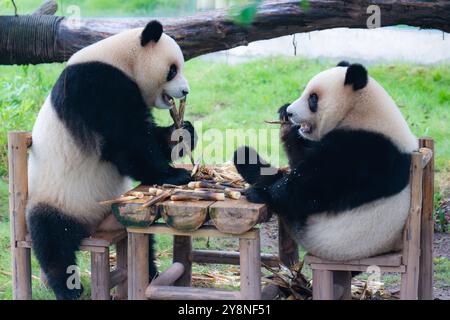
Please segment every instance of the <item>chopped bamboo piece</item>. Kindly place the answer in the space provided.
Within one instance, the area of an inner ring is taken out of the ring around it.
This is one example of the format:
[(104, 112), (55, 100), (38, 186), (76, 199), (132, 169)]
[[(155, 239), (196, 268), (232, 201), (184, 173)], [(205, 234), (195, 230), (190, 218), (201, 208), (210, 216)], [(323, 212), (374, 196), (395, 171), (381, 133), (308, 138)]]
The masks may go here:
[[(227, 190), (221, 190), (225, 195), (226, 197), (231, 199), (238, 200), (242, 195), (240, 192), (226, 189)], [(218, 191), (217, 189), (201, 188), (196, 188), (195, 191), (203, 191), (212, 192), (216, 192)]]
[(173, 191), (171, 190), (168, 190), (164, 191), (160, 194), (156, 196), (152, 199), (148, 201), (142, 205), (142, 208), (146, 208), (150, 206), (163, 201), (169, 198), (170, 198), (171, 195)]
[[(133, 192), (129, 192), (127, 195), (136, 197), (138, 199), (142, 199), (144, 198), (146, 194), (143, 192), (131, 191)], [(150, 195), (149, 193), (148, 195)]]
[(265, 123), (270, 124), (276, 124), (283, 125), (290, 124), (290, 122), (286, 121), (279, 120), (275, 120), (271, 121), (272, 120), (266, 120)]
[(191, 182), (188, 184), (188, 188), (191, 189), (196, 189), (200, 188), (213, 189), (224, 190), (227, 188), (218, 184), (214, 184), (202, 181), (194, 181), (196, 182)]
[(192, 195), (172, 195), (170, 198), (171, 201), (195, 201), (206, 200), (210, 200), (208, 199), (201, 199), (200, 197)]
[(163, 190), (153, 187), (152, 187), (150, 188), (149, 189), (149, 194), (153, 196), (158, 196), (162, 194), (163, 192)]
[(164, 184), (163, 183), (162, 188), (167, 189), (186, 189), (187, 187), (188, 186), (182, 185), (178, 185), (168, 184)]

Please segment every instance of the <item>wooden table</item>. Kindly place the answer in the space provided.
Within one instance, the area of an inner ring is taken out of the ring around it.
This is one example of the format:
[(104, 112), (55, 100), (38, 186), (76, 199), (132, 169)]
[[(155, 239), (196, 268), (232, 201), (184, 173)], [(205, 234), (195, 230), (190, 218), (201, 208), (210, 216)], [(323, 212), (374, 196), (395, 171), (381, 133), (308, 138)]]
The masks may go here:
[[(239, 200), (211, 201), (165, 201), (150, 208), (147, 214), (154, 215), (155, 219), (163, 212), (165, 222), (154, 222), (150, 225), (131, 226), (127, 227), (128, 237), (128, 298), (132, 300), (155, 299), (249, 299), (256, 300), (261, 298), (261, 260), (265, 264), (271, 266), (278, 266), (281, 260), (285, 265), (290, 265), (298, 261), (298, 249), (295, 243), (287, 234), (284, 227), (280, 223), (280, 246), (284, 248), (280, 256), (261, 254), (260, 245), (260, 230), (254, 226), (268, 217), (268, 210), (265, 205), (249, 203), (244, 197)], [(241, 282), (240, 291), (219, 290), (206, 288), (191, 288), (192, 262), (240, 265), (240, 274)], [(173, 235), (173, 265), (149, 284), (148, 263), (148, 238), (150, 234), (168, 234)], [(239, 239), (239, 252), (204, 250), (192, 250), (192, 237), (223, 237)], [(132, 215), (134, 210), (141, 207), (141, 204), (131, 205), (122, 205), (122, 209)], [(174, 216), (183, 215), (187, 227), (176, 223)], [(202, 215), (207, 224), (194, 223)], [(139, 186), (134, 191), (142, 191), (149, 190), (147, 186)], [(196, 216), (192, 224), (189, 222), (192, 214)]]

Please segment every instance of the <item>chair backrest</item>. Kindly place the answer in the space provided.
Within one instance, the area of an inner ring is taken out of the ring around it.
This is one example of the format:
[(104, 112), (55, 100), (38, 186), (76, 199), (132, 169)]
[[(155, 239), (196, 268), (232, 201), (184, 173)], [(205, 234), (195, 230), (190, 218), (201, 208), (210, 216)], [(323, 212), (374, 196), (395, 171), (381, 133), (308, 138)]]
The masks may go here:
[[(425, 251), (432, 251), (432, 248), (425, 248), (423, 244), (424, 242), (422, 231), (422, 226), (430, 223), (424, 217), (431, 213), (428, 212), (430, 198), (428, 197), (430, 180), (434, 178), (430, 175), (428, 170), (424, 176), (424, 169), (433, 166), (433, 150), (423, 146), (419, 151), (412, 154), (410, 183), (411, 189), (410, 210), (408, 218), (404, 228), (403, 237), (403, 244), (402, 263), (407, 266), (410, 270), (413, 278), (406, 281), (402, 281), (402, 286), (417, 286), (419, 279), (419, 269), (421, 257), (421, 253)], [(417, 292), (417, 288), (410, 288), (407, 292)], [(425, 139), (420, 139), (420, 145), (424, 144)], [(427, 197), (423, 197), (426, 192)], [(424, 209), (424, 204), (428, 205)], [(433, 201), (433, 196), (430, 200)]]
[(30, 132), (10, 132), (8, 135), (8, 148), (9, 170), (9, 204), (10, 212), (11, 240), (15, 246), (15, 241), (25, 241), (26, 235), (27, 233), (25, 217), (28, 197), (28, 162), (27, 153), (32, 141)]

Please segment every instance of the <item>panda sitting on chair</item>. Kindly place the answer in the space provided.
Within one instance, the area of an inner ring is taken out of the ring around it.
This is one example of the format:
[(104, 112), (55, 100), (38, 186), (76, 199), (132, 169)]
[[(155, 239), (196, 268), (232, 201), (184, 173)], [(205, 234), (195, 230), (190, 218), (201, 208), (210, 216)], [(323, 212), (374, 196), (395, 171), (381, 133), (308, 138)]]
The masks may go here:
[[(183, 75), (184, 58), (180, 48), (173, 39), (163, 33), (163, 27), (158, 21), (152, 21), (145, 28), (129, 30), (96, 43), (76, 53), (69, 61), (39, 113), (33, 131), (33, 141), (29, 161), (29, 201), (27, 213), (27, 224), (30, 231), (35, 253), (58, 299), (77, 299), (83, 289), (69, 289), (66, 284), (68, 266), (77, 264), (75, 254), (82, 240), (97, 230), (110, 230), (122, 227), (110, 216), (110, 208), (97, 202), (113, 198), (131, 189), (131, 178), (148, 185), (168, 183), (175, 184), (184, 184), (190, 181), (190, 172), (171, 166), (172, 150), (176, 143), (170, 140), (175, 127), (157, 127), (149, 109), (154, 106), (164, 109), (171, 109), (171, 98), (183, 99), (189, 92), (188, 84)], [(192, 147), (194, 147), (195, 131), (190, 122), (185, 122), (184, 128), (190, 133)], [(156, 272), (151, 244), (150, 247), (150, 277), (154, 276)]]
[(339, 261), (363, 258), (399, 249), (402, 231), (409, 213), (410, 197), (409, 177), (410, 173), (411, 153), (418, 149), (418, 143), (394, 102), (383, 88), (373, 79), (369, 77), (365, 68), (361, 65), (342, 62), (336, 67), (318, 74), (310, 81), (301, 97), (291, 105), (282, 107), (279, 114), (282, 119), (289, 119), (291, 125), (283, 125), (281, 135), (289, 160), (291, 172), (287, 174), (280, 170), (274, 175), (262, 175), (260, 170), (271, 167), (252, 149), (244, 146), (236, 151), (234, 159), (238, 171), (252, 185), (247, 196), (248, 200), (259, 203), (265, 203), (286, 221), (293, 236), (308, 252), (321, 258)]

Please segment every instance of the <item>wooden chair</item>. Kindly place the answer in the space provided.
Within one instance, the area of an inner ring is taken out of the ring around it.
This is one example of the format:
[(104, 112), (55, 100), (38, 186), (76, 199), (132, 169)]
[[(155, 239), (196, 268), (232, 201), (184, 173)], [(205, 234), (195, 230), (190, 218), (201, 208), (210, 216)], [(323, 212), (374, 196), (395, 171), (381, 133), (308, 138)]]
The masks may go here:
[[(400, 298), (408, 300), (422, 299), (427, 300), (433, 299), (433, 237), (434, 227), (433, 212), (434, 206), (433, 202), (434, 184), (434, 140), (425, 138), (420, 140), (420, 152), (415, 152), (412, 157), (410, 186), (411, 184), (411, 198), (410, 213), (403, 234), (403, 251), (390, 253), (364, 259), (342, 262), (329, 261), (310, 255), (305, 256), (305, 262), (309, 264), (313, 271), (313, 299), (324, 300), (331, 300), (336, 298), (345, 299), (351, 299), (351, 271), (367, 271), (369, 266), (378, 266), (381, 272), (399, 272), (401, 276)], [(335, 291), (339, 286), (343, 292), (338, 298)]]
[[(31, 133), (22, 132), (11, 132), (8, 136), (9, 168), (10, 225), (11, 229), (12, 270), (13, 278), (13, 298), (17, 300), (32, 300), (31, 261), (31, 252), (32, 242), (27, 230), (25, 214), (28, 194), (28, 187), (27, 152), (32, 143)], [(116, 293), (117, 299), (126, 299), (127, 295), (127, 235), (125, 230), (108, 233), (95, 233), (92, 237), (83, 239), (80, 250), (91, 252), (91, 296), (93, 300), (110, 300), (110, 288), (117, 287)], [(116, 248), (116, 269), (110, 273), (109, 250), (114, 244)]]

